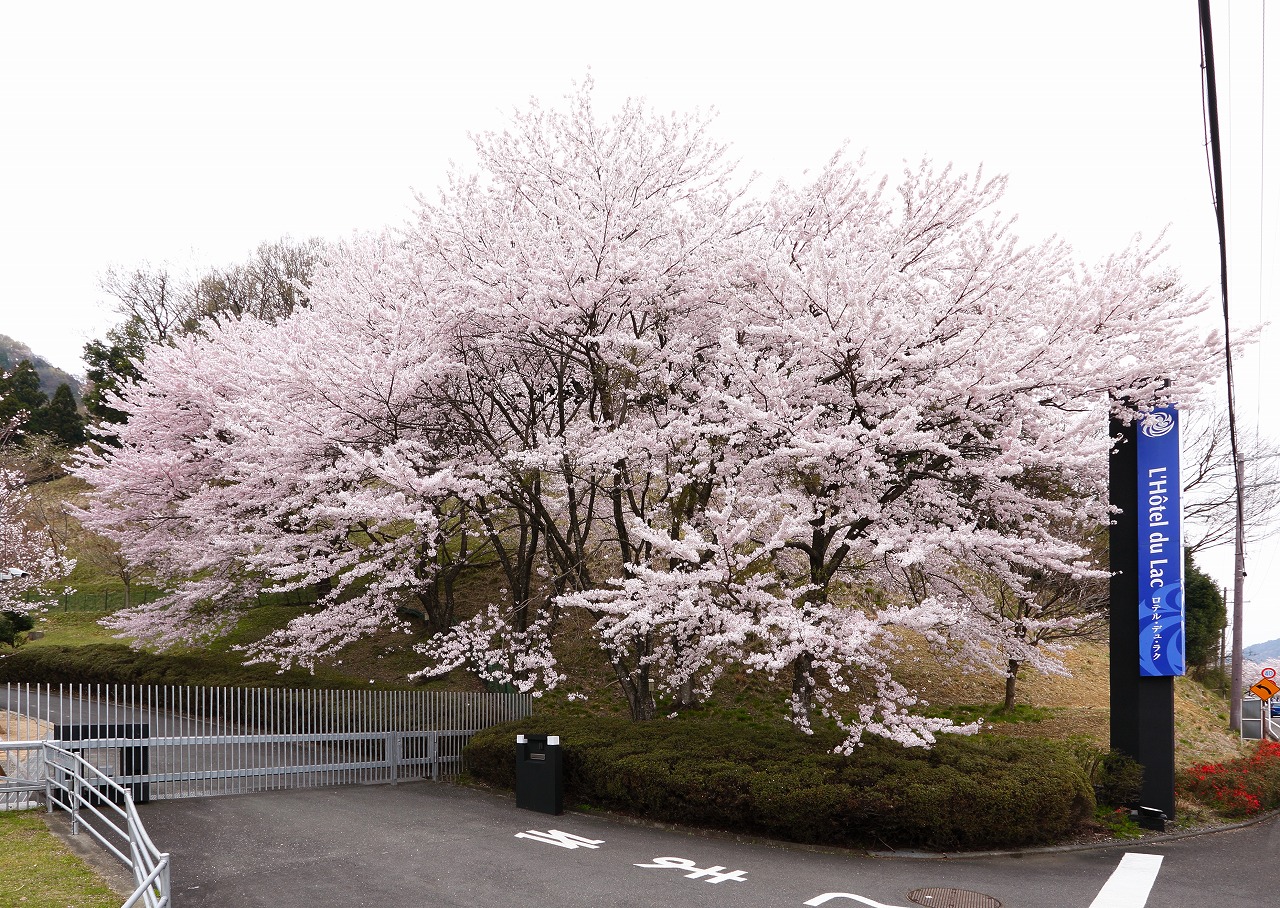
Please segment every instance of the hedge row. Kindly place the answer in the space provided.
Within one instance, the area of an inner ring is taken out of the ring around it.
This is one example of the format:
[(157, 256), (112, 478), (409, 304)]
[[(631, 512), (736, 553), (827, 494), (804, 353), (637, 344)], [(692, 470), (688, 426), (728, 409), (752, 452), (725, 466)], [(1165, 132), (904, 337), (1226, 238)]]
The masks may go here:
[(514, 736), (518, 733), (559, 734), (563, 741), (566, 802), (667, 822), (741, 832), (800, 842), (859, 847), (917, 847), (945, 850), (1031, 845), (1059, 841), (1094, 815), (1094, 796), (1083, 770), (1068, 750), (1046, 741), (986, 735), (965, 738), (945, 737), (933, 749), (905, 748), (876, 738), (849, 758), (827, 753), (831, 741), (799, 735), (794, 729), (726, 719), (685, 717), (636, 724), (624, 719), (592, 717), (535, 717), (478, 733), (465, 751), (471, 775), (496, 787), (514, 789)]
[(27, 647), (8, 654), (0, 654), (0, 682), (171, 685), (310, 688), (335, 686), (321, 682), (306, 671), (293, 670), (282, 673), (267, 665), (243, 666), (233, 657), (212, 653), (159, 654), (134, 650), (124, 644), (92, 644), (80, 646), (53, 646)]

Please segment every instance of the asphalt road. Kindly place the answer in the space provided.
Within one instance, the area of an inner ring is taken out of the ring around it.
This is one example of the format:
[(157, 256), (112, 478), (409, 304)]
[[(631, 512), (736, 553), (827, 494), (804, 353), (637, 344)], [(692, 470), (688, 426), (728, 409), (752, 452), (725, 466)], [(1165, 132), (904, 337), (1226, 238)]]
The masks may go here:
[(718, 908), (779, 908), (805, 905), (914, 907), (907, 893), (920, 888), (957, 889), (991, 896), (1005, 908), (1132, 908), (1170, 908), (1258, 908), (1271, 900), (1262, 859), (1280, 848), (1280, 819), (1273, 818), (1250, 827), (1168, 842), (1083, 851), (1029, 853), (1016, 856), (927, 859), (833, 853), (632, 824), (599, 815), (571, 813), (555, 817), (517, 809), (509, 796), (427, 782), (385, 786), (358, 786), (152, 802), (139, 810), (156, 846), (172, 854), (177, 908), (266, 908), (516, 906), (556, 908), (686, 906)]

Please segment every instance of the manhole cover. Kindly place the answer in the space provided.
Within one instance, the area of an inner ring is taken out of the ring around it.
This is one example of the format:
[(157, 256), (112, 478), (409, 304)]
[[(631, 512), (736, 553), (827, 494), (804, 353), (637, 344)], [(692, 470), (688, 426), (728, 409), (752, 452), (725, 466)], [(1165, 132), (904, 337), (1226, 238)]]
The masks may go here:
[(908, 898), (915, 903), (932, 908), (1002, 908), (1000, 901), (988, 895), (972, 891), (947, 888), (919, 888), (908, 893)]

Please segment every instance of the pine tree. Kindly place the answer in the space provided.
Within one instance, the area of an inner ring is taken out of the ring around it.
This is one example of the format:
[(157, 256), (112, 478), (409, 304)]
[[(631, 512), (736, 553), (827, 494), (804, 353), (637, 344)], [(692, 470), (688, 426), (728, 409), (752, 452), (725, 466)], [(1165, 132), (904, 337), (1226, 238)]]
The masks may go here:
[(77, 447), (85, 442), (86, 438), (84, 420), (79, 412), (70, 386), (63, 382), (57, 389), (51, 401), (45, 406), (33, 412), (28, 425), (29, 432), (49, 435), (68, 447)]
[(23, 359), (11, 372), (0, 379), (0, 423), (5, 423), (21, 414), (26, 414), (18, 422), (19, 429), (26, 430), (32, 415), (48, 404), (48, 397), (40, 388), (40, 379), (31, 361)]

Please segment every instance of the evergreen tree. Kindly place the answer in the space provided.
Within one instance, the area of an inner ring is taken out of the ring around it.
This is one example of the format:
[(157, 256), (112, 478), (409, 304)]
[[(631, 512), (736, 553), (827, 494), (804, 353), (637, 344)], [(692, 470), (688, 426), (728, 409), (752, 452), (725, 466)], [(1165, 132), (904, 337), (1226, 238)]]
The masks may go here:
[(45, 434), (57, 439), (59, 443), (69, 447), (77, 447), (85, 442), (86, 438), (84, 420), (79, 412), (70, 385), (63, 382), (57, 389), (51, 401), (45, 406), (33, 412), (28, 425), (29, 432)]
[(1219, 637), (1227, 622), (1225, 601), (1215, 581), (1197, 567), (1189, 549), (1185, 556), (1185, 582), (1184, 586), (1186, 658), (1188, 668), (1202, 671), (1214, 658)]
[(40, 379), (31, 361), (23, 359), (11, 372), (0, 379), (0, 423), (7, 423), (19, 415), (25, 413), (25, 417), (18, 421), (18, 427), (26, 431), (31, 416), (48, 404), (48, 397), (40, 388)]
[(84, 403), (90, 417), (98, 423), (123, 423), (127, 417), (109, 402), (128, 385), (137, 381), (141, 374), (140, 365), (144, 357), (145, 340), (136, 323), (129, 321), (110, 330), (104, 340), (94, 340), (85, 345), (84, 354), (89, 385), (84, 394)]

